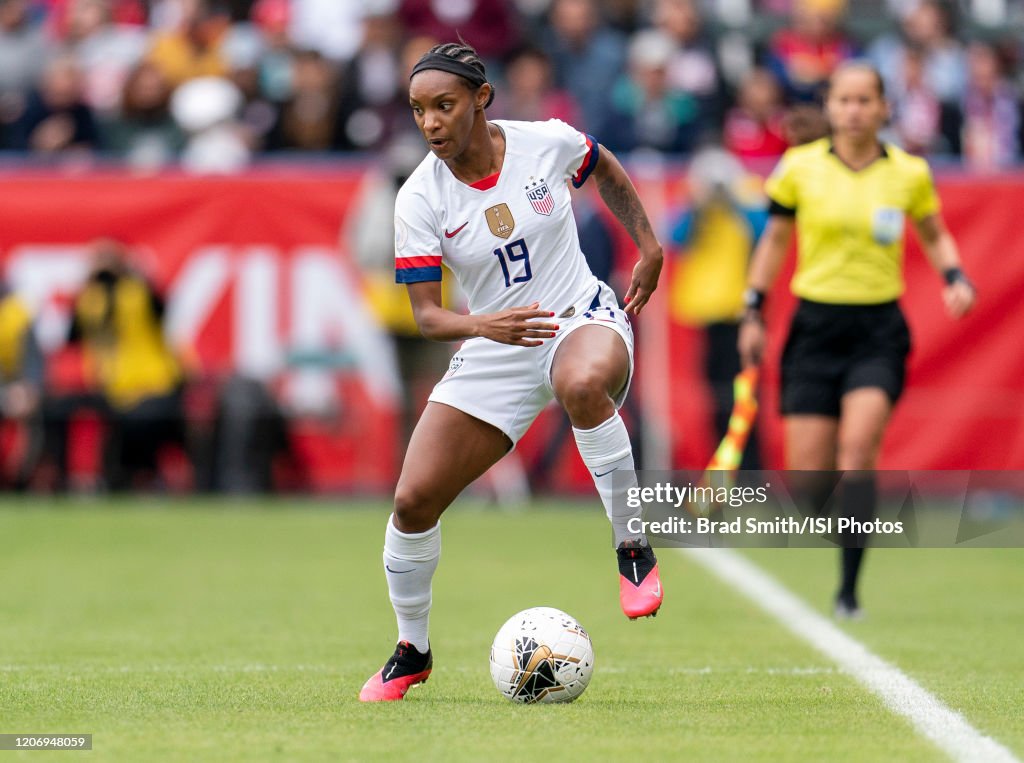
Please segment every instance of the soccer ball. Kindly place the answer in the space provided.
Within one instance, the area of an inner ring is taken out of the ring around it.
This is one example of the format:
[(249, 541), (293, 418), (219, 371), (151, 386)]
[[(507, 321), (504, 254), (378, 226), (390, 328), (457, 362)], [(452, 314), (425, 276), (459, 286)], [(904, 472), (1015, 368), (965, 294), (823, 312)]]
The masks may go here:
[(497, 689), (509, 700), (520, 703), (553, 703), (573, 701), (582, 694), (589, 682), (593, 671), (594, 653), (589, 636), (574, 618), (556, 608), (536, 607), (517, 613), (504, 624), (495, 636), (490, 653), (490, 665), (491, 675)]

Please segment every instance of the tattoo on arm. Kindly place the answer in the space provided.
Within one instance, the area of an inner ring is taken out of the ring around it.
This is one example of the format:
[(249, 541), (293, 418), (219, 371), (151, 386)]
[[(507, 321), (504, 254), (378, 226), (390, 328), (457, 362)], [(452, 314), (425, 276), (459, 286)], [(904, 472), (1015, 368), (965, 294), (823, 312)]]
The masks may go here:
[(623, 225), (635, 243), (639, 246), (643, 238), (654, 238), (654, 233), (635, 189), (622, 171), (618, 173), (610, 173), (597, 179), (599, 192), (607, 207)]

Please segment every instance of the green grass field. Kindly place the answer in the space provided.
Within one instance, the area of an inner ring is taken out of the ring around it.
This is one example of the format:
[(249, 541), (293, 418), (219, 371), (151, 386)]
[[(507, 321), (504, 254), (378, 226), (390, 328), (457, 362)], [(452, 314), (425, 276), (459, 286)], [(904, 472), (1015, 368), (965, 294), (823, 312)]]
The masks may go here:
[[(548, 503), (522, 513), (505, 513), (459, 504), (443, 520), (443, 558), (435, 580), (432, 635), (436, 666), (430, 681), (402, 703), (366, 706), (355, 701), (361, 684), (392, 651), (395, 629), (379, 559), (387, 507), (382, 504), (251, 502), (186, 502), (19, 503), (8, 498), (0, 507), (0, 733), (92, 732), (94, 751), (76, 754), (100, 760), (136, 761), (630, 759), (781, 761), (932, 761), (946, 758), (866, 690), (706, 571), (675, 551), (660, 552), (667, 603), (657, 619), (630, 623), (620, 614), (609, 532), (600, 507)], [(843, 629), (911, 676), (979, 729), (1024, 758), (1024, 550), (878, 550), (869, 557), (862, 596), (870, 617)], [(580, 619), (595, 643), (596, 667), (591, 686), (578, 702), (563, 706), (512, 706), (493, 689), (486, 664), (491, 637), (509, 615), (536, 604), (560, 607)], [(756, 550), (747, 554), (822, 612), (830, 605), (837, 559), (826, 550)], [(0, 752), (0, 759), (43, 761), (55, 754)]]

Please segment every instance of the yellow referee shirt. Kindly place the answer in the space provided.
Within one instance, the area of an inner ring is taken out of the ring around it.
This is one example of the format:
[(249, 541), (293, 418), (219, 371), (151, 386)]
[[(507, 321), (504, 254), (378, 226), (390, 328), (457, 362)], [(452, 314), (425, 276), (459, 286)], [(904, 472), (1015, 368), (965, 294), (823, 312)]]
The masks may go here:
[(926, 161), (889, 144), (883, 146), (883, 156), (858, 172), (847, 167), (833, 151), (831, 139), (827, 138), (788, 150), (764, 186), (772, 204), (772, 213), (795, 213), (798, 242), (797, 267), (790, 287), (796, 296), (818, 302), (837, 304), (876, 304), (896, 300), (904, 291), (902, 268), (905, 215), (917, 221), (939, 212), (940, 205)]

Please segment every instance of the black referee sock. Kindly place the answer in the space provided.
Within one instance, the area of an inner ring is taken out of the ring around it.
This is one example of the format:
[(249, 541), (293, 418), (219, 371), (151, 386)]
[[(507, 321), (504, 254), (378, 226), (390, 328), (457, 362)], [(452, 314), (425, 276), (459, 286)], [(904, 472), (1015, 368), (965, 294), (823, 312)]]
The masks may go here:
[(841, 566), (842, 574), (839, 598), (846, 600), (856, 599), (856, 586), (865, 548), (841, 548)]
[[(844, 476), (842, 488), (842, 515), (853, 519), (860, 523), (868, 523), (874, 519), (876, 507), (877, 493), (874, 475), (870, 472), (847, 472)], [(839, 594), (841, 598), (855, 600), (856, 587), (869, 535), (862, 532), (845, 532), (840, 536), (843, 546), (841, 550), (841, 581)]]

